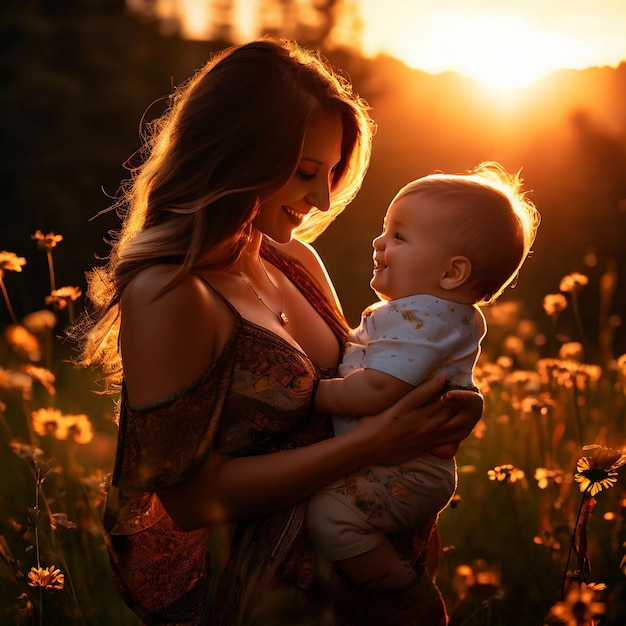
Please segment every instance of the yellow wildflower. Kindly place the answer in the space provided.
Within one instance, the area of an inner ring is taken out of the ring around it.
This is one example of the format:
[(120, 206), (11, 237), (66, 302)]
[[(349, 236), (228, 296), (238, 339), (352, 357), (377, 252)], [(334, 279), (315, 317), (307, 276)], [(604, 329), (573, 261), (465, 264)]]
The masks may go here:
[(537, 480), (538, 486), (541, 489), (545, 489), (550, 484), (560, 484), (563, 479), (563, 473), (561, 469), (554, 470), (550, 470), (546, 468), (536, 468), (534, 475), (535, 480)]
[(577, 272), (572, 273), (562, 278), (559, 287), (560, 291), (565, 292), (575, 293), (579, 291), (583, 287), (587, 285), (589, 280), (587, 276)]
[(65, 416), (67, 427), (68, 436), (79, 444), (85, 444), (90, 442), (93, 437), (93, 432), (91, 423), (87, 415), (83, 414), (79, 414), (77, 415), (67, 415)]
[(488, 362), (482, 362), (477, 364), (474, 374), (478, 385), (483, 391), (488, 388), (493, 384), (497, 384), (502, 382), (504, 375), (502, 367), (496, 363)]
[(536, 367), (539, 374), (545, 379), (544, 382), (548, 382), (550, 377), (554, 376), (552, 372), (557, 369), (561, 368), (561, 361), (557, 359), (551, 358), (543, 358), (538, 361)]
[(60, 410), (49, 408), (41, 408), (31, 413), (33, 428), (36, 433), (42, 436), (52, 434), (56, 439), (65, 440), (67, 437), (67, 423)]
[(45, 297), (45, 303), (48, 305), (56, 305), (61, 310), (67, 307), (70, 301), (75, 301), (83, 294), (79, 287), (66, 286), (52, 291), (50, 295)]
[(556, 402), (546, 393), (541, 393), (537, 396), (529, 396), (521, 400), (521, 409), (523, 413), (544, 416), (549, 414), (556, 406)]
[(580, 491), (588, 493), (592, 497), (604, 489), (612, 487), (617, 481), (618, 474), (616, 470), (626, 464), (626, 456), (622, 452), (596, 445), (592, 445), (583, 447), (583, 450), (590, 451), (588, 455), (582, 457), (577, 461), (576, 472), (574, 476), (574, 480), (579, 483)]
[(60, 572), (60, 570), (53, 565), (46, 568), (38, 567), (32, 567), (28, 575), (28, 585), (35, 587), (41, 587), (51, 589), (63, 589), (65, 580), (64, 579), (64, 574)]
[(5, 330), (5, 337), (14, 350), (24, 353), (31, 361), (38, 361), (41, 357), (41, 349), (39, 340), (23, 326), (18, 324), (9, 325)]
[(59, 409), (46, 408), (42, 408), (31, 413), (33, 428), (36, 433), (43, 436), (48, 435), (52, 435), (57, 439), (62, 440), (71, 439), (80, 444), (85, 444), (90, 442), (93, 437), (93, 432), (91, 423), (89, 419), (86, 415), (82, 414), (75, 415), (71, 414), (63, 415)]
[(23, 267), (26, 263), (26, 259), (23, 257), (18, 257), (15, 253), (6, 251), (0, 251), (0, 278), (2, 278), (5, 271), (21, 272)]
[(488, 474), (489, 480), (502, 482), (507, 481), (513, 483), (524, 478), (525, 476), (524, 471), (515, 467), (510, 464), (503, 464), (505, 465), (497, 466), (492, 469), (488, 470)]
[(583, 357), (583, 345), (579, 342), (566, 342), (560, 347), (559, 352), (559, 359), (572, 359), (580, 362)]
[(562, 294), (549, 294), (544, 297), (543, 302), (543, 307), (547, 315), (554, 317), (558, 316), (561, 312), (567, 308), (568, 304), (566, 297)]
[(520, 386), (527, 390), (535, 390), (539, 388), (540, 384), (540, 377), (536, 372), (527, 370), (515, 370), (506, 375), (504, 382), (506, 386)]
[(36, 240), (38, 248), (45, 251), (51, 251), (59, 242), (63, 240), (63, 235), (57, 235), (53, 232), (44, 235), (39, 229), (33, 235), (31, 235), (31, 239)]
[(604, 584), (587, 583), (582, 583), (580, 585), (575, 584), (570, 587), (564, 600), (553, 605), (548, 616), (548, 624), (559, 624), (559, 626), (579, 626), (582, 624), (593, 624), (597, 622), (596, 617), (603, 615), (606, 611), (606, 604), (594, 600), (597, 592), (605, 588)]
[(505, 376), (503, 387), (504, 391), (502, 397), (509, 400), (514, 408), (519, 408), (520, 401), (528, 394), (534, 395), (538, 393), (540, 388), (540, 377), (536, 372), (524, 370), (513, 370)]
[(602, 375), (602, 369), (600, 366), (593, 364), (580, 364), (576, 373), (580, 388), (584, 388), (585, 384), (585, 381), (594, 382), (598, 382)]
[(587, 381), (593, 383), (599, 381), (602, 375), (602, 368), (598, 365), (581, 363), (572, 359), (555, 359), (545, 358), (539, 360), (536, 367), (541, 379), (544, 384), (549, 384), (552, 378), (560, 386), (571, 388), (575, 380), (579, 389), (585, 389)]
[(505, 371), (509, 370), (513, 367), (514, 363), (511, 357), (506, 355), (502, 355), (497, 358), (495, 365)]

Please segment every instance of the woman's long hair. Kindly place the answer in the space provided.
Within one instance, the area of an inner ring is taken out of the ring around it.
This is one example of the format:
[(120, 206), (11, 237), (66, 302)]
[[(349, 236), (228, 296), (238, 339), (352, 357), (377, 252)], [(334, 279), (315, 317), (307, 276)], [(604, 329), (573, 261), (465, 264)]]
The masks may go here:
[(88, 295), (91, 309), (71, 333), (79, 339), (81, 364), (102, 366), (114, 388), (121, 379), (121, 363), (118, 346), (120, 297), (126, 285), (143, 269), (157, 263), (173, 263), (179, 267), (171, 285), (191, 271), (226, 269), (235, 262), (249, 239), (252, 221), (261, 202), (286, 184), (297, 168), (306, 129), (316, 113), (339, 113), (343, 123), (342, 153), (331, 191), (330, 211), (314, 213), (295, 233), (295, 237), (312, 242), (357, 194), (368, 166), (374, 129), (366, 103), (353, 92), (350, 82), (330, 66), (323, 57), (292, 42), (267, 38), (219, 52), (195, 75), (173, 93), (168, 111), (145, 129), (143, 149), (135, 156), (139, 164), (127, 163), (132, 176), (121, 185), (115, 207), (122, 220), (121, 230), (113, 236), (107, 264), (88, 273)]

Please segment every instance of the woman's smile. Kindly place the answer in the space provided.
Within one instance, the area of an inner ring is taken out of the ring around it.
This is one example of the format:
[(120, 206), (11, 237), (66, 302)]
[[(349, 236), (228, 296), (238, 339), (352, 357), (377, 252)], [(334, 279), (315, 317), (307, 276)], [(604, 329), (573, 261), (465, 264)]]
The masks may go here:
[(298, 212), (294, 210), (288, 206), (282, 204), (282, 209), (289, 215), (295, 219), (299, 225), (309, 213), (304, 213)]

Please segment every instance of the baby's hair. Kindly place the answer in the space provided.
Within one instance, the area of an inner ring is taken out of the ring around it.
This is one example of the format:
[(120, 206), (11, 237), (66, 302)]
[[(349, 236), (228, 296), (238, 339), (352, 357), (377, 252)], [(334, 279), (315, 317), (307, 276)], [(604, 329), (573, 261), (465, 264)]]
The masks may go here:
[(462, 174), (451, 174), (437, 173), (416, 180), (404, 187), (398, 194), (419, 193), (442, 202), (442, 210), (449, 209), (455, 213), (449, 219), (449, 231), (446, 242), (457, 254), (466, 256), (472, 263), (471, 283), (476, 294), (476, 304), (492, 303), (509, 285), (514, 286), (521, 266), (530, 253), (540, 221), (540, 214), (523, 189), (520, 173), (510, 174), (497, 162), (484, 162), (474, 169)]

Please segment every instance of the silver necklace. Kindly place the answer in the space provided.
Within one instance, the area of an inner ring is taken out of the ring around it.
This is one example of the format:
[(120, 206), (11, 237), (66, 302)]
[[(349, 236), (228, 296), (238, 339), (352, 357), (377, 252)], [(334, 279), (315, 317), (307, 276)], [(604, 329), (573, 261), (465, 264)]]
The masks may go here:
[(258, 293), (247, 275), (242, 270), (240, 273), (244, 282), (251, 290), (255, 296), (271, 313), (277, 317), (283, 326), (286, 326), (289, 322), (288, 317), (284, 311), (284, 302), (282, 293), (276, 284), (272, 280), (269, 275), (261, 258), (259, 260), (262, 268), (269, 282), (278, 292), (281, 298), (280, 310), (278, 313), (272, 309)]

